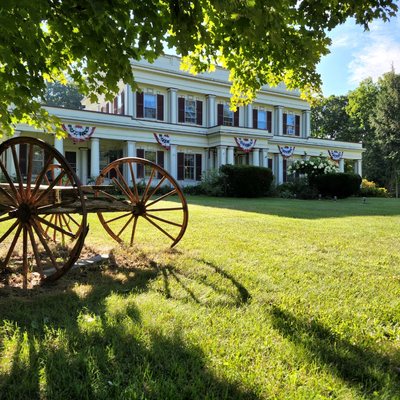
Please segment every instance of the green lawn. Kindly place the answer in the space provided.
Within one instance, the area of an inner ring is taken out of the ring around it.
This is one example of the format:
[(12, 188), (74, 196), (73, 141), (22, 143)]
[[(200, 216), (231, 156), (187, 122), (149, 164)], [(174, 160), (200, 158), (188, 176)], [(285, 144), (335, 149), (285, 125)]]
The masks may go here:
[[(400, 201), (393, 199), (368, 199), (364, 205), (360, 198), (336, 201), (312, 201), (269, 199), (254, 200), (189, 197), (190, 217), (188, 230), (175, 251), (161, 251), (143, 247), (130, 251), (116, 247), (112, 250), (110, 264), (72, 271), (54, 285), (25, 292), (18, 289), (0, 291), (0, 399), (11, 399), (375, 399), (400, 399)], [(91, 216), (87, 244), (102, 253), (113, 244), (96, 222), (95, 216)]]

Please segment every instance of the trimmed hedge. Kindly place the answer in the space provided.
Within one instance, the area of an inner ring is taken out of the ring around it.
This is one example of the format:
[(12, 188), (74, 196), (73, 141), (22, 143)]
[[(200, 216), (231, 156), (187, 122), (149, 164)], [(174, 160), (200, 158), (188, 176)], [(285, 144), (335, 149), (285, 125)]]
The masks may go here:
[(223, 181), (225, 195), (235, 197), (261, 197), (266, 195), (270, 188), (273, 179), (273, 175), (271, 169), (262, 167), (243, 165), (223, 165), (220, 169)]
[(314, 177), (310, 183), (315, 186), (318, 191), (322, 196), (331, 197), (337, 196), (339, 198), (345, 198), (359, 193), (362, 179), (358, 174), (346, 173), (334, 173), (332, 174), (326, 174)]

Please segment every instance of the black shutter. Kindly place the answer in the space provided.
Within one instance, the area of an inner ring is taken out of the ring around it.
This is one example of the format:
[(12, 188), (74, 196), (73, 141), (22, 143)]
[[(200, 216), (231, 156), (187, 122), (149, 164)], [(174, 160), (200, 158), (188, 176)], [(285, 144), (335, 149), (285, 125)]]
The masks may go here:
[(195, 163), (196, 170), (195, 177), (196, 181), (200, 181), (201, 180), (202, 166), (202, 155), (200, 154), (196, 154), (195, 159)]
[(268, 168), (272, 170), (273, 166), (273, 160), (270, 158), (268, 158)]
[[(157, 163), (160, 167), (164, 168), (164, 151), (157, 151)], [(160, 179), (162, 178), (162, 176), (158, 171), (157, 176), (157, 178)]]
[(157, 94), (157, 120), (163, 121), (164, 119), (164, 96), (161, 94)]
[(258, 110), (254, 109), (253, 110), (253, 127), (254, 129), (258, 129)]
[(142, 92), (136, 92), (136, 101), (137, 99), (136, 106), (136, 117), (139, 118), (143, 118), (144, 112), (144, 93)]
[(218, 104), (217, 109), (218, 118), (217, 119), (217, 125), (223, 125), (223, 117), (224, 105), (222, 104)]
[(185, 98), (181, 97), (179, 97), (178, 100), (178, 122), (180, 123), (184, 123), (185, 121)]
[(183, 180), (184, 178), (184, 153), (178, 152), (177, 155), (177, 179), (179, 180)]
[(106, 108), (106, 112), (109, 113), (110, 111), (110, 105), (107, 101)]
[(286, 182), (287, 180), (287, 160), (285, 157), (283, 160), (283, 182)]
[(118, 113), (118, 96), (116, 96), (113, 101), (113, 113), (116, 114)]
[[(144, 178), (144, 168), (143, 164), (137, 164), (137, 178)], [(142, 158), (144, 158), (144, 150), (142, 149), (137, 149), (136, 152), (137, 157)]]
[(202, 120), (203, 114), (203, 102), (198, 100), (196, 102), (196, 114), (197, 112), (196, 121), (197, 125), (202, 125), (203, 123), (203, 118)]
[(295, 136), (300, 136), (300, 117), (301, 116), (297, 115), (295, 117)]
[(234, 125), (235, 127), (239, 127), (239, 109), (237, 109), (235, 113), (234, 111)]
[[(20, 144), (19, 147), (19, 168), (21, 172), (22, 175), (26, 175), (27, 173), (27, 144)], [(46, 162), (46, 158), (44, 161)]]
[(271, 111), (267, 111), (267, 129), (269, 133), (272, 133), (272, 113)]
[(283, 113), (283, 134), (287, 134), (287, 114), (285, 113)]
[(125, 94), (123, 90), (121, 93), (121, 107), (119, 113), (123, 115), (125, 114)]

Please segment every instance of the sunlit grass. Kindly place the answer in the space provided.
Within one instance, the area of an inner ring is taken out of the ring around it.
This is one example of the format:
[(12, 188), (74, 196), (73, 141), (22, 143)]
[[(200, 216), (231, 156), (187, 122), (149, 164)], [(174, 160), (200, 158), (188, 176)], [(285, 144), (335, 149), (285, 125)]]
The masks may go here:
[(304, 201), (273, 199), (214, 199), (190, 197), (190, 221), (187, 233), (174, 251), (152, 246), (152, 229), (145, 231), (146, 243), (130, 250), (116, 246), (103, 230), (94, 214), (89, 216), (90, 230), (85, 242), (99, 253), (110, 253), (110, 261), (84, 269), (71, 271), (54, 285), (25, 292), (17, 289), (0, 291), (0, 398), (199, 399), (393, 399), (400, 398), (400, 246), (399, 241), (400, 203), (393, 199), (353, 199), (342, 201)]

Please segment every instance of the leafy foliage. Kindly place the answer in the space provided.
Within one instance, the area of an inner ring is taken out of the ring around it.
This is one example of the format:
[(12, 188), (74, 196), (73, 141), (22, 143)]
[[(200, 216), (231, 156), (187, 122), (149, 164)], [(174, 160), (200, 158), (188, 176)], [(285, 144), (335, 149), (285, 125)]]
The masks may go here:
[(319, 175), (338, 172), (338, 166), (327, 158), (320, 157), (316, 157), (308, 160), (298, 160), (296, 161), (288, 167), (288, 173), (292, 174), (297, 173), (307, 176), (311, 178)]
[(71, 84), (64, 85), (58, 82), (48, 83), (45, 95), (43, 101), (44, 105), (51, 106), (64, 107), (72, 109), (82, 109), (81, 100), (83, 99), (83, 95), (81, 95), (75, 86)]
[(312, 179), (312, 183), (323, 196), (327, 196), (332, 197), (336, 196), (339, 198), (345, 198), (359, 193), (362, 180), (360, 176), (356, 174), (344, 173), (331, 173), (327, 174), (324, 174), (317, 176)]
[(283, 81), (289, 89), (300, 88), (306, 94), (320, 87), (320, 78), (316, 71), (316, 66), (322, 55), (327, 54), (330, 41), (326, 33), (350, 17), (366, 27), (375, 18), (387, 19), (396, 14), (398, 7), (395, 0), (318, 1), (306, 0), (301, 2), (273, 0), (214, 0), (149, 0), (145, 2), (126, 0), (79, 0), (35, 0), (10, 0), (3, 3), (0, 15), (0, 84), (2, 91), (0, 98), (0, 119), (1, 131), (11, 133), (15, 123), (23, 121), (52, 131), (48, 113), (40, 107), (39, 99), (45, 95), (47, 81), (65, 83), (68, 74), (82, 93), (95, 102), (100, 94), (111, 100), (117, 91), (120, 80), (136, 87), (130, 61), (143, 58), (151, 62), (163, 53), (163, 43), (184, 56), (183, 66), (194, 73), (211, 69), (214, 62), (230, 69), (232, 82), (232, 107), (252, 100), (260, 86), (267, 83), (273, 85)]
[(371, 181), (369, 181), (366, 179), (362, 179), (361, 187), (360, 192), (360, 196), (367, 197), (389, 197), (389, 194), (386, 188), (378, 187), (375, 182)]

